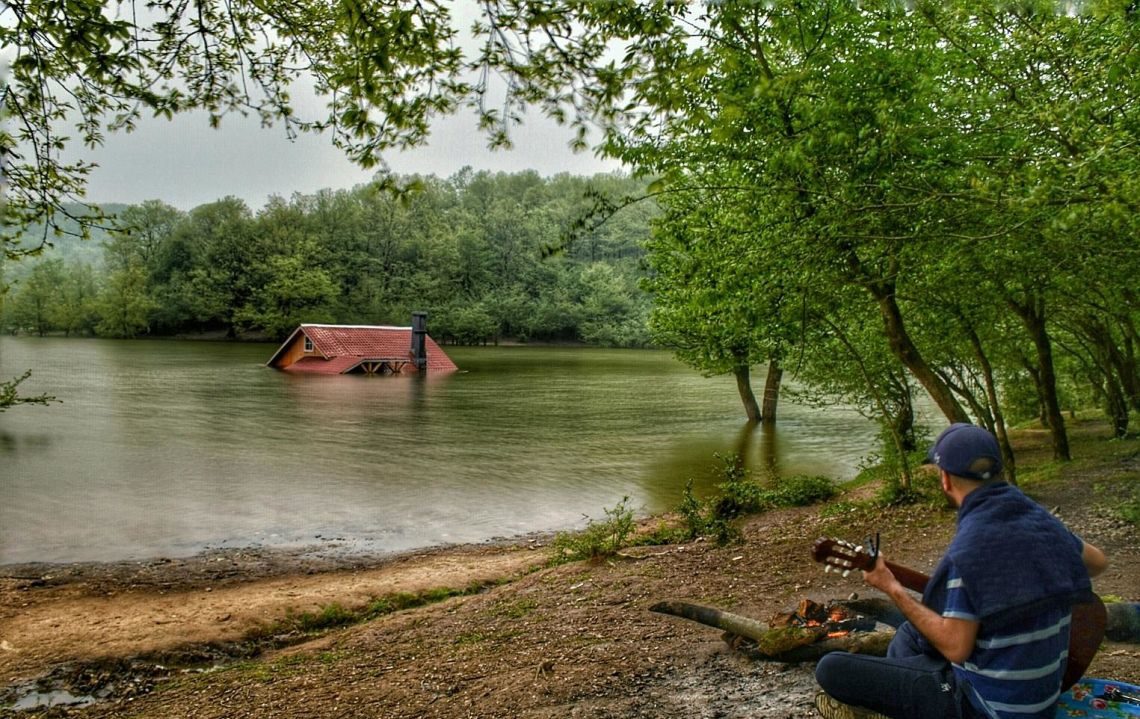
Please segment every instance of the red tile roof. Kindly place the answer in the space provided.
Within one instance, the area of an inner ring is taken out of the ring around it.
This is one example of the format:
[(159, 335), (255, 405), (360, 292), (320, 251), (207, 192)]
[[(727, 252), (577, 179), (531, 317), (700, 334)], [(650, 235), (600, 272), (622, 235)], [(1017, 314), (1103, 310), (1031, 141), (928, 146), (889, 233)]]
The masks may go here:
[(411, 328), (389, 327), (318, 325), (301, 325), (302, 330), (313, 342), (316, 350), (328, 357), (352, 356), (357, 357), (406, 357), (411, 348)]
[[(270, 360), (271, 365), (294, 340), (300, 332), (308, 337), (321, 357), (311, 356), (302, 358), (285, 369), (326, 374), (339, 374), (351, 369), (362, 360), (373, 359), (411, 359), (412, 327), (336, 325), (302, 324), (278, 350)], [(428, 335), (424, 340), (428, 359), (427, 369), (432, 372), (454, 371), (458, 368), (435, 342)]]

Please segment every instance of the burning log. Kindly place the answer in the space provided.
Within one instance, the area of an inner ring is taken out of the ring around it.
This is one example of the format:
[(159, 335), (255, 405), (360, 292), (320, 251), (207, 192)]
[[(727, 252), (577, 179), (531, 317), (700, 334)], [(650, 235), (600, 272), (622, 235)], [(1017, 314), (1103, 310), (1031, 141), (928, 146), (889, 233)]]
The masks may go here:
[(824, 605), (804, 599), (794, 612), (774, 615), (767, 623), (707, 606), (681, 601), (663, 601), (650, 607), (650, 611), (681, 617), (723, 630), (725, 641), (734, 649), (755, 659), (791, 662), (813, 661), (832, 651), (843, 651), (883, 656), (894, 633), (893, 628), (879, 628), (876, 621), (851, 609), (848, 605), (856, 602), (834, 602)]

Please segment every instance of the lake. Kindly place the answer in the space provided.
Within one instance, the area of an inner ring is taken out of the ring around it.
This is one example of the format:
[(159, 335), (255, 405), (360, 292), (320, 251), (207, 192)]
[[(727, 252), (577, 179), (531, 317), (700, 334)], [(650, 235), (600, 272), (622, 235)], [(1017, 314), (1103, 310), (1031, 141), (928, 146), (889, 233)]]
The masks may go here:
[[(675, 508), (690, 478), (701, 492), (719, 482), (717, 454), (741, 452), (756, 475), (810, 473), (848, 480), (875, 446), (875, 425), (849, 409), (812, 409), (782, 401), (777, 430), (744, 432), (743, 413), (732, 376), (705, 378), (674, 360), (669, 352), (534, 347), (444, 348), (463, 371), (438, 377), (297, 376), (264, 367), (276, 345), (182, 341), (135, 341), (1, 337), (0, 378), (9, 379), (30, 368), (34, 375), (20, 387), (23, 395), (47, 392), (64, 401), (60, 404), (16, 407), (0, 415), (0, 563), (96, 561), (188, 555), (211, 547), (326, 545), (343, 551), (391, 551), (580, 527), (626, 498), (639, 515)], [(762, 371), (753, 382), (762, 389)]]

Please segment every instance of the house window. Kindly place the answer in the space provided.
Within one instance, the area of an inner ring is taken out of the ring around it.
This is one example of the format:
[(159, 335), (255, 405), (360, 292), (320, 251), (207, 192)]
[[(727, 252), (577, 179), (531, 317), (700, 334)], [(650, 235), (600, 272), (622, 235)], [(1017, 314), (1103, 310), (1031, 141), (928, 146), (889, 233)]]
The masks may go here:
[(313, 344), (312, 339), (305, 335), (304, 340), (304, 352), (312, 352), (314, 348), (313, 349)]

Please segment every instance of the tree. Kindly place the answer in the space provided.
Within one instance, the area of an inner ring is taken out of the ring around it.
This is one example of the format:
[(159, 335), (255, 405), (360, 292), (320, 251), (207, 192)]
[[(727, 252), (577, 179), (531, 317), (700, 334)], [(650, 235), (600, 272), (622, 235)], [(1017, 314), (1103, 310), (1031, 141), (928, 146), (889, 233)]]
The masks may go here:
[(8, 308), (10, 322), (16, 330), (35, 333), (41, 337), (58, 328), (57, 323), (58, 315), (59, 289), (64, 283), (65, 270), (62, 259), (55, 258), (39, 261), (34, 265), (31, 271), (16, 288)]
[(207, 327), (225, 330), (228, 337), (236, 336), (239, 312), (251, 298), (254, 288), (264, 284), (264, 277), (256, 277), (251, 273), (264, 265), (259, 261), (268, 254), (263, 242), (253, 233), (251, 213), (242, 200), (229, 197), (195, 208), (178, 228), (179, 238), (189, 249), (192, 266), (184, 279), (191, 292), (191, 308), (197, 320)]
[(336, 288), (329, 275), (313, 261), (318, 253), (318, 245), (310, 239), (297, 245), (290, 254), (279, 254), (267, 259), (264, 271), (268, 277), (267, 282), (255, 290), (249, 301), (236, 316), (239, 326), (262, 331), (275, 339), (284, 339), (288, 333), (304, 322), (314, 323), (331, 322), (333, 318), (331, 309), (335, 296)]
[(117, 231), (107, 243), (105, 256), (113, 266), (123, 269), (136, 262), (153, 274), (155, 270), (164, 245), (169, 239), (184, 215), (181, 211), (158, 200), (148, 200), (139, 205), (129, 206), (115, 217), (115, 224)]
[(593, 345), (620, 347), (634, 347), (645, 346), (649, 343), (645, 323), (648, 308), (639, 303), (635, 279), (627, 277), (608, 264), (598, 262), (583, 266), (579, 281), (581, 289), (580, 303), (581, 315), (579, 329), (582, 340)]
[(146, 274), (141, 265), (136, 263), (112, 272), (104, 289), (99, 298), (99, 305), (101, 320), (97, 326), (97, 332), (102, 336), (121, 338), (132, 338), (149, 330), (148, 315), (154, 306), (147, 293)]
[[(731, 190), (701, 189), (718, 183), (696, 180), (694, 190), (672, 194), (662, 199), (666, 212), (656, 223), (655, 233), (646, 245), (653, 273), (645, 283), (653, 294), (654, 305), (650, 320), (654, 335), (662, 345), (673, 348), (679, 359), (709, 376), (731, 372), (749, 422), (775, 423), (782, 372), (781, 361), (797, 331), (799, 317), (791, 309), (796, 303), (796, 279), (780, 267), (780, 252), (772, 246), (780, 233), (777, 226), (752, 226), (744, 201), (734, 197)], [(763, 407), (757, 402), (751, 383), (751, 367), (764, 362), (768, 363)]]
[[(603, 150), (642, 172), (661, 175), (660, 193), (703, 193), (728, 201), (747, 197), (734, 212), (745, 218), (748, 204), (786, 222), (780, 255), (799, 262), (801, 286), (859, 290), (840, 296), (875, 308), (889, 352), (936, 402), (948, 420), (1001, 421), (996, 377), (1031, 376), (1058, 458), (1068, 457), (1055, 354), (1057, 296), (1106, 278), (1079, 271), (1106, 261), (1134, 267), (1137, 193), (1135, 158), (1139, 27), (1122, 7), (1088, 3), (1061, 14), (1048, 5), (995, 6), (991, 3), (851, 3), (839, 1), (806, 3), (643, 4), (605, 8), (563, 2), (550, 14), (528, 13), (526, 2), (504, 3), (497, 30), (519, 106), (533, 102), (603, 123)], [(966, 320), (941, 294), (913, 291), (931, 269), (971, 299), (1000, 308), (992, 326)], [(864, 315), (838, 306), (819, 321)], [(729, 264), (697, 264), (719, 280)], [(1125, 290), (1127, 273), (1108, 271), (1109, 282)], [(1015, 342), (997, 336), (998, 329), (1015, 334)], [(612, 51), (590, 53), (600, 40)]]
[(92, 266), (86, 263), (76, 262), (66, 266), (63, 285), (57, 288), (57, 295), (53, 316), (53, 324), (67, 335), (77, 333), (90, 335), (94, 333), (98, 321), (97, 300), (99, 292), (97, 276)]

